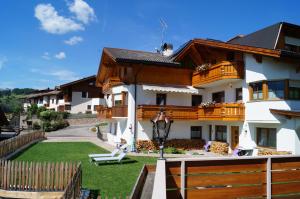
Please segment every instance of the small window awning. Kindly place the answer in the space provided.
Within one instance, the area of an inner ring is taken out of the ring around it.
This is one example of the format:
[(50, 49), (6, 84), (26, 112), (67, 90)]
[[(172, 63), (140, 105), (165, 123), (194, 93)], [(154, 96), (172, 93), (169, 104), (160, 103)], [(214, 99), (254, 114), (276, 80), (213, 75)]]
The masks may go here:
[(300, 117), (300, 111), (298, 110), (286, 110), (274, 109), (270, 109), (270, 111), (271, 113), (287, 117), (288, 118), (293, 118)]
[(164, 86), (158, 86), (148, 85), (144, 85), (142, 86), (143, 90), (151, 91), (166, 92), (182, 93), (193, 94), (199, 94), (199, 90), (191, 86), (174, 87)]

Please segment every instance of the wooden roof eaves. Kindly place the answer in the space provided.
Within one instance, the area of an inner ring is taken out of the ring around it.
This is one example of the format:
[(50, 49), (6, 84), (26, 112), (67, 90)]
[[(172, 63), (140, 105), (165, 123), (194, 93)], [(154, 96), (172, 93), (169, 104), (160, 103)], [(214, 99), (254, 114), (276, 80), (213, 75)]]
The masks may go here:
[(196, 44), (201, 45), (217, 48), (220, 48), (229, 50), (233, 50), (243, 52), (256, 54), (274, 57), (279, 58), (281, 54), (279, 50), (274, 50), (270, 49), (260, 48), (250, 46), (246, 46), (234, 44), (224, 43), (226, 42), (210, 41), (202, 39), (195, 39), (182, 49), (182, 51), (175, 57), (174, 61), (178, 61), (185, 56), (188, 51), (191, 47), (191, 46)]
[(274, 114), (276, 114), (287, 117), (287, 118), (300, 117), (300, 111), (283, 110), (275, 109), (270, 109), (270, 112)]

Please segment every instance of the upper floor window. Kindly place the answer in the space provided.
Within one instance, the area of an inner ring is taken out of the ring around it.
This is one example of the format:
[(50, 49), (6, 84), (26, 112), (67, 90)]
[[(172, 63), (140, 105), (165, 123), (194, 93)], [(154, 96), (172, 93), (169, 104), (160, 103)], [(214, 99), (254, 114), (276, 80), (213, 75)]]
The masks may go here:
[(268, 83), (267, 81), (268, 95), (268, 99), (284, 99), (284, 93), (285, 85), (285, 81), (269, 81)]
[(212, 93), (212, 100), (216, 102), (217, 103), (221, 103), (225, 102), (225, 92), (223, 91), (220, 92)]
[(242, 101), (243, 96), (242, 95), (242, 88), (236, 88), (236, 101)]
[(235, 53), (233, 52), (228, 52), (226, 55), (226, 60), (229, 61), (234, 61), (235, 59)]
[(91, 105), (87, 105), (87, 110), (91, 110)]
[(82, 94), (82, 98), (87, 98), (88, 96), (88, 92), (83, 91)]
[(289, 83), (289, 89), (288, 96), (289, 94), (289, 99), (296, 100), (300, 100), (300, 81), (290, 80)]
[(257, 135), (256, 139), (257, 143), (258, 146), (269, 147), (276, 147), (276, 129), (274, 128), (257, 128), (256, 131)]
[(192, 95), (192, 106), (199, 106), (202, 102), (202, 95)]
[(260, 99), (262, 100), (264, 96), (263, 95), (263, 84), (262, 82), (258, 82), (256, 83), (252, 83), (251, 82), (250, 87), (252, 90), (252, 99), (255, 100), (260, 100)]
[(166, 105), (166, 96), (167, 98), (166, 94), (156, 94), (156, 105)]
[(285, 36), (285, 44), (284, 49), (290, 51), (296, 52), (300, 52), (300, 39), (298, 38), (293, 37)]
[(54, 104), (55, 103), (55, 99), (52, 99), (52, 102), (50, 103)]

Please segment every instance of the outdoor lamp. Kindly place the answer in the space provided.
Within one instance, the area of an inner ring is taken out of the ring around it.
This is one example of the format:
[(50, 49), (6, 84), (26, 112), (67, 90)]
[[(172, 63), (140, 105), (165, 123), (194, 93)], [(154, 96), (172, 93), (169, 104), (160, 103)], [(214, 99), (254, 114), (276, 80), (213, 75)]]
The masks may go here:
[(160, 111), (155, 118), (154, 117), (151, 121), (153, 125), (153, 138), (158, 141), (160, 150), (160, 159), (164, 159), (163, 156), (164, 143), (166, 140), (168, 136), (170, 129), (171, 125), (173, 122), (173, 120), (170, 120), (169, 117), (166, 116), (165, 112), (161, 109)]

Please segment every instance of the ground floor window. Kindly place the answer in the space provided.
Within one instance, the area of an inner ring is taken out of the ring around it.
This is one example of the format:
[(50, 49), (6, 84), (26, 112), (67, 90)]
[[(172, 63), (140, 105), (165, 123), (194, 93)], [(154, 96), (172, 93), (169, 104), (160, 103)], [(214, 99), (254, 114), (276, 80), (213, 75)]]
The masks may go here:
[(258, 146), (267, 147), (277, 148), (276, 147), (276, 129), (274, 128), (258, 128), (256, 129), (257, 135), (257, 140), (256, 138), (257, 144)]
[(202, 139), (202, 126), (191, 126), (191, 139)]
[(71, 105), (65, 105), (65, 110), (66, 110), (70, 111), (71, 109)]
[(218, 141), (227, 142), (227, 127), (223, 125), (216, 125), (215, 128), (216, 136), (216, 140)]

